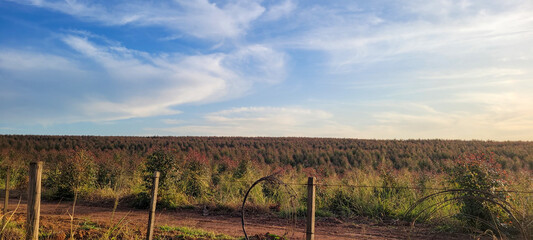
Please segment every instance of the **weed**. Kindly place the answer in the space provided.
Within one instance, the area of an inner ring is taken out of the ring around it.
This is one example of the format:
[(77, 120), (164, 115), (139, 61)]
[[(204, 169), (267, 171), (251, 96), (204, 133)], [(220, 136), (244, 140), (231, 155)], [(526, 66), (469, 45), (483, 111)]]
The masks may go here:
[(89, 220), (90, 219), (85, 219), (84, 221), (79, 224), (80, 225), (80, 229), (85, 230), (95, 230), (99, 229), (99, 227), (96, 223)]
[(177, 227), (164, 225), (159, 227), (159, 229), (163, 232), (167, 232), (171, 233), (178, 239), (208, 239), (231, 240), (236, 239), (236, 238), (223, 234), (218, 234), (200, 229), (193, 228), (187, 227)]

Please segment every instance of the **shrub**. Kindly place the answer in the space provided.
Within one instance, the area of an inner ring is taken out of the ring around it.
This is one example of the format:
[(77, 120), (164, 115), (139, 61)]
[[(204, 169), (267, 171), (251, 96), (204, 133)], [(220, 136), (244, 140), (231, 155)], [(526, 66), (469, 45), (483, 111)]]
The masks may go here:
[(71, 151), (68, 156), (60, 154), (48, 164), (50, 167), (47, 172), (44, 182), (45, 187), (51, 191), (47, 196), (53, 199), (72, 198), (77, 199), (79, 193), (86, 192), (88, 191), (90, 187), (93, 187), (96, 180), (97, 167), (94, 163), (94, 155), (86, 150)]
[(351, 194), (341, 189), (339, 189), (329, 201), (329, 205), (327, 210), (328, 210), (340, 216), (349, 217), (360, 213), (358, 203), (360, 202)]
[(182, 173), (180, 184), (182, 184), (181, 188), (184, 190), (185, 194), (192, 197), (200, 200), (206, 198), (210, 193), (210, 182), (209, 161), (207, 156), (195, 151), (190, 151), (185, 158), (186, 162), (183, 168), (183, 175)]
[[(174, 156), (169, 153), (162, 151), (157, 151), (148, 156), (143, 173), (143, 180), (145, 189), (144, 193), (139, 194), (135, 206), (143, 208), (148, 207), (149, 200), (151, 197), (149, 192), (153, 183), (153, 174), (156, 170), (160, 172), (159, 182), (158, 197), (160, 204), (166, 207), (175, 205), (173, 197), (179, 178), (179, 167)], [(146, 206), (142, 205), (146, 203)]]
[(173, 155), (163, 151), (157, 151), (149, 155), (145, 163), (145, 167), (143, 176), (144, 184), (147, 189), (151, 189), (153, 182), (153, 174), (156, 170), (160, 172), (159, 184), (159, 188), (163, 191), (169, 189), (176, 182), (178, 170), (178, 165)]
[(465, 221), (469, 226), (483, 230), (494, 228), (489, 223), (496, 223), (503, 217), (502, 210), (495, 207), (488, 199), (493, 198), (503, 201), (506, 201), (506, 194), (498, 191), (504, 189), (506, 184), (505, 178), (506, 174), (499, 164), (493, 160), (492, 155), (480, 154), (471, 154), (464, 156), (456, 161), (454, 165), (448, 170), (449, 176), (449, 181), (454, 188), (465, 190), (456, 193), (456, 198), (460, 199), (460, 205), (458, 219)]

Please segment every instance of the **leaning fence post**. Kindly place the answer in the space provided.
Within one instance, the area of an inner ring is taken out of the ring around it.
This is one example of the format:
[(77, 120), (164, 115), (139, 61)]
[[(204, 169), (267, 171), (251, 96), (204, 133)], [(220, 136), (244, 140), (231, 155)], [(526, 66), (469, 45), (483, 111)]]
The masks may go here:
[(147, 234), (147, 240), (151, 240), (153, 239), (153, 235), (155, 218), (155, 214), (157, 199), (158, 183), (159, 181), (160, 171), (155, 171), (153, 177), (152, 196), (149, 213), (148, 227)]
[(315, 177), (309, 177), (307, 187), (308, 191), (307, 200), (307, 223), (306, 236), (306, 240), (314, 240), (315, 224)]
[(41, 179), (43, 164), (40, 160), (39, 162), (30, 162), (29, 177), (28, 198), (26, 234), (26, 240), (38, 240), (39, 230), (40, 204), (41, 196)]

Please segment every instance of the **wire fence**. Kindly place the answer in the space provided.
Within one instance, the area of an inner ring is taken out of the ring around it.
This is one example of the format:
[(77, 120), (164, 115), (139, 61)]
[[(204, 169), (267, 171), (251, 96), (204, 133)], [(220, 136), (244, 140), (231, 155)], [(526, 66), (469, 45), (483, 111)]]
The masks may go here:
[[(429, 187), (407, 186), (393, 186), (354, 184), (349, 184), (341, 183), (343, 184), (322, 182), (318, 181), (311, 184), (309, 182), (305, 183), (301, 183), (293, 180), (285, 182), (278, 179), (270, 182), (276, 182), (277, 184), (298, 187), (305, 187), (309, 190), (310, 187), (333, 188), (367, 189), (389, 189), (404, 190), (402, 189), (411, 190), (444, 192), (448, 193), (456, 191), (463, 191), (482, 192), (475, 189), (458, 189), (442, 187)], [(498, 193), (509, 193), (529, 195), (533, 194), (533, 191), (513, 189), (507, 189), (503, 190), (490, 190), (489, 192), (493, 194)], [(258, 181), (247, 180), (231, 179), (226, 181), (237, 183), (241, 183), (245, 186), (253, 186)], [(302, 231), (296, 228), (292, 224), (292, 232), (296, 232), (309, 234), (309, 231)], [(243, 202), (242, 209), (242, 216), (244, 216), (245, 202)], [(301, 196), (295, 201), (299, 201), (306, 198)], [(208, 180), (211, 178), (197, 178), (200, 179)], [(33, 209), (36, 207), (28, 205), (28, 207)], [(38, 221), (37, 226), (34, 232), (38, 231)], [(150, 211), (152, 214), (156, 212), (152, 210)], [(506, 187), (513, 187), (513, 185), (509, 185)], [(244, 226), (244, 220), (242, 220), (243, 228)], [(307, 197), (307, 201), (309, 201), (309, 197)], [(156, 200), (152, 198), (152, 202)], [(310, 216), (309, 212), (306, 216)], [(313, 219), (315, 214), (313, 213)], [(149, 219), (153, 219), (153, 215), (152, 217)]]
[[(364, 188), (387, 189), (397, 189), (420, 190), (444, 191), (452, 190), (456, 188), (446, 188), (424, 187), (398, 186), (389, 186), (367, 185), (343, 184), (316, 183), (315, 186), (332, 187), (336, 187), (359, 188)], [(529, 194), (533, 194), (533, 191), (529, 191), (519, 190), (509, 189), (511, 190), (491, 190), (491, 192), (498, 193), (510, 193)], [(284, 182), (284, 184), (295, 186), (307, 186), (307, 183)], [(254, 181), (244, 180), (231, 180), (231, 182), (236, 182), (248, 184), (253, 184)], [(514, 185), (506, 185), (506, 187), (511, 187)], [(474, 189), (463, 189), (466, 190), (476, 190)], [(209, 178), (204, 178), (207, 179)]]
[[(424, 187), (420, 187), (398, 186), (386, 186), (368, 185), (364, 185), (342, 184), (334, 184), (318, 183), (314, 185), (316, 186), (333, 187), (339, 187), (360, 188), (364, 188), (387, 189), (398, 189), (421, 190), (444, 191), (454, 190), (454, 188), (442, 188)], [(511, 190), (494, 190), (490, 192), (499, 193), (512, 193), (529, 194), (533, 194), (533, 191)], [(306, 186), (309, 184), (299, 183), (287, 183), (285, 184), (296, 186)], [(462, 189), (467, 191), (470, 190), (476, 190), (474, 189)]]
[[(326, 187), (361, 189), (363, 188), (380, 189), (412, 190), (429, 191), (434, 191), (434, 193), (429, 193), (415, 201), (407, 211), (406, 216), (408, 215), (424, 202), (432, 198), (441, 197), (451, 193), (451, 197), (444, 197), (435, 203), (430, 203), (429, 206), (423, 206), (419, 213), (415, 213), (412, 222), (412, 228), (418, 218), (424, 213), (430, 212), (430, 214), (445, 206), (449, 205), (453, 202), (468, 202), (465, 204), (471, 204), (472, 199), (484, 205), (484, 203), (492, 204), (507, 213), (512, 220), (509, 223), (517, 227), (517, 230), (524, 239), (529, 239), (531, 229), (526, 229), (533, 224), (533, 219), (520, 219), (516, 217), (517, 211), (510, 203), (507, 198), (502, 198), (499, 194), (504, 193), (508, 193), (528, 195), (532, 195), (533, 191), (510, 189), (503, 190), (489, 189), (471, 189), (449, 188), (422, 187), (406, 186), (390, 186), (368, 185), (344, 184), (334, 184), (315, 182), (311, 183), (284, 182), (285, 185), (302, 187), (306, 186), (309, 192), (307, 196), (308, 208), (310, 205), (310, 201), (312, 201), (313, 209), (315, 200), (314, 191), (314, 187)], [(479, 218), (479, 221), (494, 229), (498, 232), (492, 235), (499, 234), (499, 238), (506, 237), (501, 233), (509, 230), (509, 226), (501, 225), (495, 221), (491, 222)], [(314, 222), (314, 209), (310, 217), (307, 213), (307, 222)], [(314, 234), (308, 230), (305, 232), (307, 236)], [(244, 215), (244, 201), (243, 203), (243, 217)], [(311, 187), (314, 195), (311, 196)], [(243, 231), (244, 229), (244, 216), (243, 218)], [(308, 220), (312, 216), (313, 220)], [(476, 217), (474, 216), (466, 216), (469, 217)], [(510, 234), (508, 232), (503, 234)]]

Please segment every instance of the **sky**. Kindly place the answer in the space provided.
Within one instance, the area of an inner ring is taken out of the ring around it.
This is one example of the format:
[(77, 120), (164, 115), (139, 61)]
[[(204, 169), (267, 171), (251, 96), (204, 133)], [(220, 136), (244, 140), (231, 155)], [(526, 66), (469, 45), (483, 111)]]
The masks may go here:
[(443, 0), (377, 1), (245, 0), (222, 1), (194, 0), (90, 0), (0, 0), (0, 134), (179, 136), (284, 136), (389, 139), (533, 140), (533, 1), (529, 0)]

